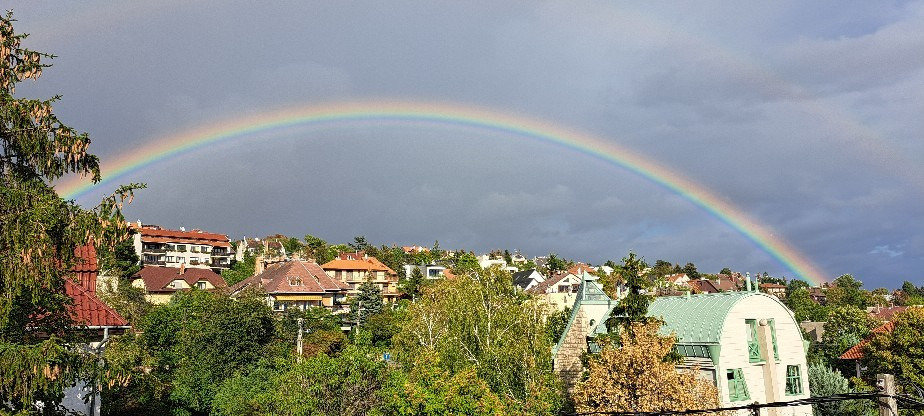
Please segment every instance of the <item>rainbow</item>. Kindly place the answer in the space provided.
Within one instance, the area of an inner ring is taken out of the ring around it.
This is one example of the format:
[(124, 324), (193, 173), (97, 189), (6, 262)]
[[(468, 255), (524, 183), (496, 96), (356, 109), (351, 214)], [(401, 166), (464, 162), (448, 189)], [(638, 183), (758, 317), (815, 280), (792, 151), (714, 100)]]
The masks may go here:
[(613, 142), (578, 131), (561, 127), (545, 121), (482, 108), (470, 107), (453, 103), (390, 101), (355, 101), (296, 107), (256, 114), (187, 130), (165, 137), (155, 139), (129, 153), (102, 164), (103, 179), (95, 185), (83, 178), (69, 178), (56, 186), (60, 193), (70, 199), (79, 198), (93, 189), (158, 162), (221, 141), (245, 139), (254, 135), (292, 127), (341, 127), (349, 123), (393, 122), (412, 124), (426, 124), (449, 125), (492, 131), (559, 145), (621, 167), (653, 182), (684, 198), (733, 228), (784, 265), (798, 276), (816, 285), (822, 283), (825, 275), (802, 254), (764, 225), (751, 218), (736, 207), (702, 186)]

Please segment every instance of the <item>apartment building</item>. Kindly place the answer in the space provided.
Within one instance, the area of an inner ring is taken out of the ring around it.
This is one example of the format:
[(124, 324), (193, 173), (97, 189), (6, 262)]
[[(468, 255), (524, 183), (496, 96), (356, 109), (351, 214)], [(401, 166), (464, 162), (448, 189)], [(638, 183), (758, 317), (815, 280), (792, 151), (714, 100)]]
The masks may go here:
[(131, 225), (136, 232), (134, 239), (134, 246), (143, 266), (155, 266), (174, 267), (178, 268), (183, 265), (188, 268), (210, 269), (217, 273), (230, 267), (230, 262), (234, 255), (228, 235), (204, 232), (198, 229), (187, 231), (182, 228), (178, 230), (168, 230), (156, 225), (141, 224), (140, 222)]

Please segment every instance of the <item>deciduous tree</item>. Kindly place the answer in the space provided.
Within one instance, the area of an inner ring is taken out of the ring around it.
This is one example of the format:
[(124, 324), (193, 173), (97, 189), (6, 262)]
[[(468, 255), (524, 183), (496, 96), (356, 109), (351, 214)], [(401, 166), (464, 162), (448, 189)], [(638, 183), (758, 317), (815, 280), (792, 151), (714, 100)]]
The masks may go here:
[(397, 359), (407, 368), (413, 370), (416, 358), (429, 351), (438, 354), (438, 364), (452, 376), (472, 369), (498, 396), (505, 398), (513, 411), (522, 411), (537, 414), (548, 414), (556, 412), (561, 404), (558, 381), (552, 372), (550, 356), (551, 343), (548, 338), (544, 319), (545, 313), (544, 306), (513, 286), (511, 276), (496, 266), (486, 270), (469, 272), (453, 279), (444, 279), (427, 288), (417, 302), (408, 307), (408, 319), (394, 339)]
[(633, 331), (621, 331), (618, 342), (604, 342), (600, 353), (590, 356), (587, 379), (577, 384), (572, 398), (577, 412), (649, 412), (714, 408), (718, 407), (718, 391), (712, 383), (698, 378), (694, 370), (678, 371), (672, 363), (663, 359), (672, 352), (675, 341), (673, 337), (665, 337), (658, 334), (659, 322), (633, 323)]

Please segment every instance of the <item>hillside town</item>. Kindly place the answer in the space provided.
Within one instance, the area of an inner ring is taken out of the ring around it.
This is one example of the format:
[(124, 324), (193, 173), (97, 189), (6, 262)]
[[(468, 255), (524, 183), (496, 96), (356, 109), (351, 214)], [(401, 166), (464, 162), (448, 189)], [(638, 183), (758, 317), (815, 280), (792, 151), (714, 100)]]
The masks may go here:
[[(883, 277), (805, 273), (794, 265), (790, 276), (754, 269), (702, 270), (686, 258), (662, 258), (662, 249), (684, 231), (630, 218), (656, 237), (644, 253), (628, 248), (634, 240), (612, 239), (607, 260), (599, 261), (562, 237), (576, 229), (552, 227), (543, 253), (503, 246), (479, 251), (439, 244), (459, 232), (427, 229), (426, 236), (374, 242), (360, 234), (347, 241), (329, 241), (317, 234), (289, 235), (325, 223), (300, 210), (289, 227), (274, 225), (266, 212), (246, 220), (205, 213), (225, 230), (179, 226), (197, 213), (158, 208), (157, 198), (203, 199), (201, 184), (195, 193), (158, 194), (136, 202), (148, 184), (131, 182), (116, 186), (90, 209), (61, 191), (61, 178), (76, 175), (96, 185), (104, 180), (99, 157), (89, 152), (90, 137), (58, 120), (51, 107), (61, 98), (31, 99), (16, 95), (15, 85), (38, 78), (55, 56), (25, 48), (10, 10), (0, 22), (0, 415), (382, 415), (537, 415), (924, 416), (924, 291), (919, 270), (902, 270), (900, 287), (880, 287)], [(723, 262), (789, 265), (801, 253), (773, 253), (786, 245), (742, 212), (692, 182), (630, 158), (623, 165), (675, 193), (657, 201), (666, 206), (681, 200), (703, 210), (757, 248), (722, 256)], [(493, 134), (516, 132), (546, 141), (568, 143), (504, 121), (483, 125), (461, 116), (450, 121), (465, 128), (486, 127)], [(700, 260), (709, 243), (729, 237), (709, 223), (711, 240), (700, 234), (682, 241), (684, 256)], [(355, 111), (350, 116), (289, 114), (272, 122), (287, 127), (290, 119), (363, 121), (383, 113)], [(895, 259), (912, 252), (917, 240), (859, 249), (866, 255)], [(469, 208), (477, 216), (552, 197), (492, 197), (498, 205)], [(447, 118), (436, 110), (420, 114), (416, 108), (388, 119), (423, 124)], [(257, 117), (222, 134), (259, 134), (266, 125)], [(103, 28), (86, 13), (57, 21), (66, 36), (71, 23)], [(261, 80), (322, 67), (314, 64), (259, 72)], [(232, 169), (223, 161), (218, 181), (244, 180), (251, 168)], [(147, 221), (126, 219), (130, 204), (153, 206)], [(244, 223), (276, 234), (248, 236), (229, 233)], [(264, 186), (240, 200), (280, 201)], [(591, 211), (622, 209), (627, 198), (611, 198)], [(175, 97), (168, 106), (190, 114), (197, 105)], [(570, 205), (578, 194), (552, 186)], [(202, 129), (198, 143), (209, 143), (214, 131)], [(181, 133), (171, 143), (194, 148)], [(350, 83), (331, 69), (322, 69), (344, 85)], [(589, 155), (596, 151), (577, 142), (572, 147)], [(134, 14), (155, 18), (150, 9), (132, 9)], [(869, 204), (862, 197), (836, 206)], [(797, 226), (818, 234), (812, 224), (793, 221)], [(252, 52), (253, 44), (242, 43), (235, 48)], [(815, 212), (813, 222), (834, 214)], [(651, 21), (636, 16), (619, 22)], [(560, 10), (544, 14), (557, 21)], [(537, 235), (524, 233), (507, 243)], [(843, 253), (829, 257), (846, 263)], [(184, 117), (172, 114), (170, 124)]]
[[(886, 353), (869, 345), (888, 346), (897, 323), (906, 326), (898, 331), (920, 331), (924, 288), (906, 282), (901, 289), (864, 291), (860, 282), (848, 274), (814, 288), (804, 281), (726, 270), (713, 274), (661, 260), (649, 265), (631, 253), (620, 262), (593, 265), (549, 255), (529, 257), (516, 251), (498, 250), (483, 254), (424, 246), (373, 245), (361, 236), (346, 244), (330, 244), (309, 234), (302, 239), (277, 234), (264, 237), (232, 239), (224, 234), (182, 228), (173, 230), (137, 221), (126, 225), (133, 235), (110, 260), (100, 261), (90, 246), (77, 254), (88, 261), (78, 270), (81, 284), (68, 286), (80, 320), (95, 331), (92, 349), (134, 332), (143, 338), (156, 329), (149, 319), (167, 308), (183, 314), (195, 297), (257, 302), (280, 324), (289, 322), (282, 335), (298, 358), (343, 353), (348, 344), (366, 344), (382, 352), (384, 366), (396, 365), (402, 321), (423, 306), (439, 287), (470, 279), (500, 279), (493, 283), (509, 287), (510, 294), (537, 306), (547, 330), (549, 368), (576, 411), (591, 409), (600, 398), (587, 390), (594, 376), (593, 357), (611, 351), (606, 340), (619, 326), (613, 323), (632, 317), (625, 305), (636, 298), (648, 303), (636, 322), (658, 322), (651, 336), (669, 338), (675, 373), (694, 377), (681, 384), (698, 383), (715, 398), (690, 397), (689, 408), (732, 408), (736, 406), (808, 400), (815, 396), (870, 390), (876, 373), (890, 366), (870, 360), (870, 355)], [(777, 410), (777, 415), (864, 414), (877, 408), (873, 403), (843, 403), (791, 406)], [(645, 390), (646, 379), (625, 380), (633, 390)], [(115, 395), (140, 394), (128, 384)], [(120, 405), (139, 398), (118, 397)], [(305, 331), (306, 319), (316, 329)], [(838, 391), (827, 385), (833, 377)], [(600, 377), (612, 378), (612, 369)]]

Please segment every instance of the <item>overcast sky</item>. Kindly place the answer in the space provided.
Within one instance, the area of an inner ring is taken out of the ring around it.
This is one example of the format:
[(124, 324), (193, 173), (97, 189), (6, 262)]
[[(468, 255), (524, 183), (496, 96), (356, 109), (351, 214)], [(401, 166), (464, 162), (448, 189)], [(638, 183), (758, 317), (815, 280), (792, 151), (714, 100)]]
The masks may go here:
[[(924, 2), (815, 1), (736, 2), (370, 2), (96, 1), (42, 2), (4, 1), (15, 13), (17, 31), (32, 33), (25, 46), (58, 55), (41, 79), (18, 87), (19, 96), (44, 97), (62, 94), (55, 113), (68, 124), (92, 135), (91, 151), (107, 161), (153, 140), (194, 128), (291, 107), (366, 100), (439, 101), (519, 115), (616, 142), (698, 184), (736, 206), (812, 261), (829, 279), (850, 272), (871, 288), (900, 286), (902, 281), (924, 282)], [(280, 233), (300, 237), (310, 233), (337, 244), (362, 234), (375, 244), (432, 245), (483, 252), (504, 247), (532, 256), (550, 253), (597, 264), (635, 251), (649, 261), (694, 262), (702, 273), (723, 268), (793, 277), (795, 272), (725, 223), (673, 192), (619, 166), (558, 146), (504, 133), (451, 126), (392, 123), (291, 130), (218, 143), (158, 163), (116, 180), (149, 184), (126, 210), (127, 218), (170, 227), (199, 228), (240, 238)], [(113, 183), (77, 200), (90, 207)]]

